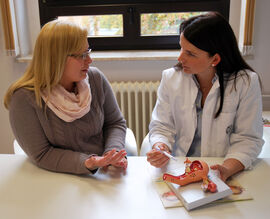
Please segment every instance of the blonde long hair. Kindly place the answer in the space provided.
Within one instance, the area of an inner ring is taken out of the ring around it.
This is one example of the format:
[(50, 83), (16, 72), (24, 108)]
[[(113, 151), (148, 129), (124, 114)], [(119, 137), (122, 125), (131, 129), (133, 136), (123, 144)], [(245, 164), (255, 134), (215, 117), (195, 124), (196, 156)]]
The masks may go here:
[(37, 104), (42, 108), (41, 94), (41, 90), (45, 89), (49, 94), (54, 86), (58, 84), (62, 76), (66, 61), (69, 54), (77, 53), (83, 49), (87, 36), (87, 30), (73, 23), (63, 21), (53, 20), (44, 25), (40, 32), (36, 41), (32, 61), (21, 78), (20, 78), (10, 86), (4, 98), (4, 106), (8, 109), (12, 95), (18, 89), (23, 87), (26, 89), (34, 91)]

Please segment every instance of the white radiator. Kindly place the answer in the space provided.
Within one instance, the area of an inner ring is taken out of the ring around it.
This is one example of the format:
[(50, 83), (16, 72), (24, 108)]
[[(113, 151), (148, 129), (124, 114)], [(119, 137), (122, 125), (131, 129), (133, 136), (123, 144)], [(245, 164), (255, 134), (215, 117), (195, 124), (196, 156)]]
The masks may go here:
[(155, 105), (156, 101), (156, 95), (158, 87), (160, 82), (156, 81), (157, 82), (111, 82), (112, 87), (120, 108), (127, 122), (127, 126), (133, 131), (137, 142), (138, 152), (139, 154), (141, 144), (144, 138), (148, 132), (148, 128), (151, 117), (152, 111)]

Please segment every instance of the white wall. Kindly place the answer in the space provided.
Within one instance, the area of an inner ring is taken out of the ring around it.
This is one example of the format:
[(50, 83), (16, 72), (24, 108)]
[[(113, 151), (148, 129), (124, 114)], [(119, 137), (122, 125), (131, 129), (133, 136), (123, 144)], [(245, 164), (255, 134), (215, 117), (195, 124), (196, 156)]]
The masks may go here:
[(270, 21), (270, 0), (257, 0), (256, 3), (255, 19), (254, 30), (254, 53), (253, 57), (247, 58), (247, 62), (260, 74), (263, 84), (263, 94), (270, 95), (270, 54), (269, 56), (270, 48)]
[[(0, 16), (0, 95), (1, 99), (0, 110), (0, 153), (13, 153), (13, 147), (12, 147), (14, 136), (13, 136), (9, 122), (8, 111), (4, 108), (3, 101), (4, 95), (10, 84), (22, 75), (28, 63), (18, 63), (14, 57), (6, 56), (4, 45), (4, 39), (2, 23), (2, 16)], [(26, 0), (27, 4), (26, 7), (31, 5), (33, 10), (30, 9), (30, 13), (27, 13), (27, 16), (24, 21), (27, 24), (29, 24), (29, 26), (34, 25), (34, 29), (32, 26), (32, 30), (28, 35), (32, 33), (30, 41), (33, 40), (34, 42), (33, 35), (38, 31), (39, 27), (35, 25), (39, 22), (38, 12), (37, 1), (33, 0)], [(14, 0), (19, 2), (19, 5), (23, 2), (20, 0)], [(36, 14), (34, 18), (32, 17), (33, 13)], [(22, 18), (20, 18), (20, 21), (23, 21)], [(28, 12), (29, 10), (24, 11)]]
[[(136, 80), (140, 81), (145, 80), (160, 80), (162, 70), (172, 66), (177, 62), (175, 61), (97, 61), (92, 64), (101, 69), (110, 81), (131, 80)], [(268, 71), (270, 68), (270, 61), (268, 51), (270, 51), (270, 44), (267, 40), (270, 34), (269, 22), (270, 18), (269, 12), (270, 8), (270, 0), (262, 0), (256, 1), (257, 7), (256, 7), (255, 30), (254, 40), (255, 52), (254, 57), (248, 60), (249, 64), (253, 66), (258, 71), (262, 77), (264, 88), (264, 94), (270, 94), (270, 86), (266, 86), (270, 81), (270, 75), (268, 75)], [(13, 153), (12, 144), (14, 138), (9, 123), (8, 112), (3, 105), (3, 95), (10, 84), (23, 73), (28, 63), (17, 63), (13, 57), (8, 57), (5, 55), (3, 33), (0, 30), (0, 70), (1, 71), (0, 90), (1, 101), (0, 108), (0, 138), (1, 140), (0, 153)], [(31, 42), (33, 43), (39, 31), (39, 24), (38, 5), (36, 0), (24, 0), (26, 3), (27, 15), (26, 22), (29, 27)], [(240, 19), (240, 12), (239, 14), (241, 0), (232, 0), (230, 23), (238, 36)], [(2, 22), (0, 17), (0, 29), (2, 31)]]
[[(11, 153), (12, 151), (11, 145), (14, 138), (9, 124), (8, 111), (4, 108), (3, 103), (3, 97), (7, 89), (9, 84), (19, 77), (21, 72), (25, 69), (25, 64), (16, 63), (13, 57), (7, 57), (4, 50), (4, 41), (2, 31), (0, 33), (0, 98), (1, 96), (0, 113), (0, 153)], [(2, 28), (1, 24), (0, 26), (0, 30)]]

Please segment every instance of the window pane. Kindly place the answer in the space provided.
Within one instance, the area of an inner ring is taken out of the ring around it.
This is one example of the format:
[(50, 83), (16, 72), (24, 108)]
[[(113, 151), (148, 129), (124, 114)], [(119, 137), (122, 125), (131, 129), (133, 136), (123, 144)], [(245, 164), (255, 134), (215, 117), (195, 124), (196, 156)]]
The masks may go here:
[(183, 20), (184, 20), (190, 17), (201, 14), (206, 12), (183, 12), (181, 13), (149, 13), (141, 14), (141, 36), (152, 36), (173, 35), (179, 35), (179, 26)]
[(115, 15), (104, 15), (84, 16), (60, 16), (59, 15), (58, 20), (64, 20), (74, 22), (80, 25), (85, 26), (88, 30), (88, 37), (123, 37), (123, 18), (121, 14), (117, 14)]

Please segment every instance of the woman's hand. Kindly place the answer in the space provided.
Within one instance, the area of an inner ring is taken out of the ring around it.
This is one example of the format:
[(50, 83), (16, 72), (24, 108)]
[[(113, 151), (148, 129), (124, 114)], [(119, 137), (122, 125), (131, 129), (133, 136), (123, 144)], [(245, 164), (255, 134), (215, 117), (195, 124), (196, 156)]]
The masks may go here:
[(102, 156), (92, 156), (85, 161), (85, 166), (89, 169), (94, 169), (111, 165), (118, 167), (123, 167), (125, 170), (127, 167), (127, 160), (125, 157), (127, 153), (126, 152), (124, 149), (117, 152), (116, 149), (114, 149), (106, 153)]
[(231, 158), (230, 158), (226, 160), (225, 160), (223, 164), (221, 166), (220, 164), (212, 165), (210, 168), (214, 170), (218, 170), (220, 174), (220, 178), (225, 182), (229, 177), (240, 171), (244, 169), (244, 165), (239, 161), (235, 159)]
[(125, 169), (126, 169), (128, 164), (127, 159), (128, 158), (124, 157), (119, 161), (111, 164), (111, 165), (117, 167), (121, 167)]
[(161, 142), (158, 142), (153, 145), (153, 149), (146, 154), (147, 156), (147, 161), (151, 163), (150, 164), (158, 168), (160, 168), (164, 166), (169, 162), (169, 158), (160, 151), (156, 149), (157, 147), (166, 152), (170, 153), (169, 148), (167, 145)]

